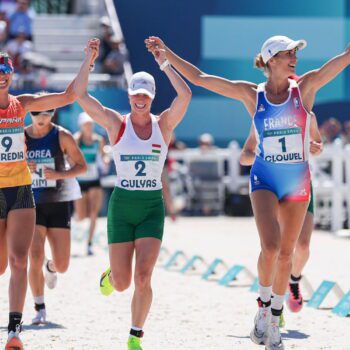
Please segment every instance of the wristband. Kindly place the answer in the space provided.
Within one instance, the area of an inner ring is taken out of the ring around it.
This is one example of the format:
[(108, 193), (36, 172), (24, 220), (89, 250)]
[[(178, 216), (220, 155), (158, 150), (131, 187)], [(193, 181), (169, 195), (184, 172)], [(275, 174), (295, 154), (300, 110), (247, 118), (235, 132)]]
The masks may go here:
[(159, 67), (161, 71), (164, 71), (165, 68), (170, 65), (170, 62), (167, 60), (165, 60)]
[(89, 69), (90, 73), (91, 72), (94, 70), (95, 66), (94, 64), (90, 64)]

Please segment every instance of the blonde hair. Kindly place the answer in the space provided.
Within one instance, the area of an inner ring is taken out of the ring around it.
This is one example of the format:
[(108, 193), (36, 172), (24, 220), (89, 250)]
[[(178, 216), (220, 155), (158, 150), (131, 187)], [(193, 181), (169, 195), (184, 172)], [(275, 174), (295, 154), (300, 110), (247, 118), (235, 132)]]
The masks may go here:
[(267, 77), (269, 76), (269, 68), (267, 63), (265, 64), (262, 57), (261, 53), (260, 53), (256, 55), (254, 61), (254, 67), (258, 69), (263, 70), (264, 75)]

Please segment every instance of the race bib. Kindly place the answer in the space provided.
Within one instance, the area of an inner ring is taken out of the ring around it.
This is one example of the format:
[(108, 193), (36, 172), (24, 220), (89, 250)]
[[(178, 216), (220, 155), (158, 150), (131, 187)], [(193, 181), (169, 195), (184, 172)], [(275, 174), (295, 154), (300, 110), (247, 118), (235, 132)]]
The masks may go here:
[(87, 171), (85, 174), (79, 175), (78, 180), (87, 181), (97, 180), (99, 177), (98, 168), (96, 163), (88, 163), (87, 166)]
[(32, 175), (32, 187), (35, 188), (45, 188), (56, 187), (56, 180), (47, 179), (45, 178), (44, 169), (46, 168), (50, 168), (54, 170), (55, 170), (55, 165), (54, 158), (37, 158), (32, 160), (35, 161), (36, 165), (36, 170)]
[(24, 131), (22, 127), (14, 127), (12, 128), (0, 129), (0, 163), (8, 163), (22, 161), (25, 159), (24, 145), (25, 143)]
[(264, 130), (264, 141), (263, 145), (264, 149), (264, 159), (267, 161), (277, 163), (291, 163), (300, 162), (304, 161), (303, 152), (303, 141), (301, 132), (301, 128), (288, 128), (290, 129), (268, 130)]

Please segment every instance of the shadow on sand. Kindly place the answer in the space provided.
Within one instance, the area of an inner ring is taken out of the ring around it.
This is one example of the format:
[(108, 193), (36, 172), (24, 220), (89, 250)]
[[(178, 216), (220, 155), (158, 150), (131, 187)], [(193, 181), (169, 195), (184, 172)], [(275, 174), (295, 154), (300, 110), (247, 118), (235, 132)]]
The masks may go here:
[[(28, 324), (23, 324), (23, 331), (34, 330), (40, 330), (59, 329), (67, 329), (63, 325), (51, 322), (46, 322), (48, 323), (38, 325)], [(0, 330), (3, 331), (7, 331), (7, 327), (0, 327)]]

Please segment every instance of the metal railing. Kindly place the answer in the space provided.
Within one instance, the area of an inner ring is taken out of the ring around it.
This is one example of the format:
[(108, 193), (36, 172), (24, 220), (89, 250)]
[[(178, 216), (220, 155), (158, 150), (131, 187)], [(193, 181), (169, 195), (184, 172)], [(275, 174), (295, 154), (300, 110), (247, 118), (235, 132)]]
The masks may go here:
[[(110, 20), (111, 26), (114, 34), (120, 41), (124, 42), (124, 38), (123, 34), (118, 17), (116, 8), (115, 7), (113, 0), (105, 0), (105, 3), (108, 16)], [(129, 82), (131, 77), (133, 73), (131, 65), (129, 61), (125, 61), (123, 67), (124, 67), (124, 71), (125, 77), (127, 82)]]
[(73, 10), (74, 0), (32, 0), (31, 3), (37, 13), (54, 14), (63, 14), (72, 13)]

